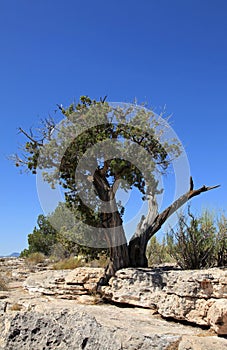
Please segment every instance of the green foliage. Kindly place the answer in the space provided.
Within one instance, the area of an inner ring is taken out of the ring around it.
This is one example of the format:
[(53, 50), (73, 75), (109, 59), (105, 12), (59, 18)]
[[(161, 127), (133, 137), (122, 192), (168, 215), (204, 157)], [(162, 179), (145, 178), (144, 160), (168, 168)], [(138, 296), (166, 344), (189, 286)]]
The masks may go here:
[(216, 252), (217, 266), (226, 266), (227, 264), (227, 218), (223, 215), (217, 219), (217, 226), (218, 230), (217, 230), (215, 246)]
[[(82, 221), (89, 226), (102, 227), (104, 220), (100, 210), (100, 200), (107, 201), (111, 189), (116, 182), (121, 179), (119, 186), (127, 191), (135, 186), (141, 193), (142, 199), (146, 199), (148, 195), (158, 193), (157, 184), (154, 173), (158, 169), (165, 172), (171, 160), (179, 155), (180, 147), (176, 140), (171, 140), (162, 145), (161, 138), (164, 127), (157, 119), (152, 112), (138, 106), (112, 106), (106, 102), (105, 98), (99, 102), (91, 99), (87, 96), (81, 96), (78, 104), (72, 104), (67, 108), (59, 107), (64, 119), (52, 134), (54, 127), (51, 121), (46, 122), (40, 136), (35, 141), (30, 139), (25, 145), (25, 151), (26, 157), (24, 161), (19, 161), (19, 164), (26, 164), (29, 171), (36, 172), (37, 168), (42, 169), (44, 178), (53, 188), (58, 182), (65, 191), (65, 198), (67, 203), (72, 209), (76, 209), (75, 215), (79, 215)], [(96, 144), (109, 140), (114, 141), (116, 147), (119, 151), (120, 157), (113, 156), (113, 159), (105, 159), (105, 146), (94, 159), (95, 152), (93, 149)], [(75, 180), (75, 172), (81, 159), (89, 148), (91, 161), (86, 163), (79, 171), (79, 177)], [(91, 176), (96, 193), (92, 198), (90, 193), (86, 193), (84, 184), (89, 182)], [(135, 159), (135, 148), (132, 147), (132, 143), (138, 145), (136, 152), (140, 165), (140, 169), (132, 162), (125, 159)], [(117, 202), (119, 214), (123, 216), (124, 208)], [(80, 194), (89, 201), (89, 206), (85, 205)], [(96, 173), (91, 173), (91, 162)], [(109, 192), (105, 190), (108, 185)], [(143, 168), (143, 173), (139, 170)]]
[(149, 266), (157, 265), (167, 263), (174, 263), (176, 262), (174, 258), (170, 256), (169, 251), (166, 240), (164, 238), (160, 244), (155, 236), (154, 235), (149, 242), (146, 253), (146, 255), (148, 259)]
[(227, 220), (223, 216), (215, 221), (214, 216), (206, 210), (200, 217), (196, 217), (192, 213), (189, 206), (188, 208), (188, 216), (181, 214), (179, 216), (178, 227), (174, 230), (172, 229), (167, 235), (167, 243), (170, 255), (175, 258), (180, 267), (184, 269), (197, 269), (206, 268), (214, 266), (224, 266), (227, 262)]
[(35, 227), (32, 233), (28, 235), (28, 242), (29, 248), (21, 252), (21, 257), (26, 257), (33, 253), (34, 253), (38, 252), (43, 254), (48, 257), (51, 253), (51, 247), (57, 242), (57, 238), (56, 236), (57, 232), (44, 215), (39, 215), (37, 221), (38, 227), (39, 228)]
[[(39, 215), (37, 222), (38, 226), (34, 228), (33, 233), (28, 235), (28, 249), (23, 250), (20, 255), (22, 257), (27, 257), (31, 260), (35, 260), (37, 255), (42, 254), (48, 257), (52, 256), (57, 260), (69, 258), (72, 256), (83, 255), (86, 257), (86, 261), (97, 259), (100, 254), (108, 255), (107, 249), (100, 249), (90, 248), (86, 246), (79, 245), (77, 242), (79, 241), (81, 233), (79, 227), (74, 225), (71, 214), (65, 203), (59, 203), (55, 211), (46, 217), (43, 215)], [(74, 231), (78, 228), (78, 232)]]

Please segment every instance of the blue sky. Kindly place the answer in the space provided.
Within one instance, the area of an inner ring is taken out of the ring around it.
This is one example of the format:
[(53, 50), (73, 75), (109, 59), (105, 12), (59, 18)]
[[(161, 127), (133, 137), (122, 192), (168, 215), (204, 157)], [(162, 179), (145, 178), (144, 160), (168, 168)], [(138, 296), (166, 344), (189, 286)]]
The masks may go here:
[(17, 150), (18, 145), (24, 141), (17, 133), (17, 128), (21, 126), (26, 129), (37, 124), (39, 119), (53, 113), (57, 102), (67, 105), (80, 96), (88, 94), (94, 99), (107, 94), (109, 101), (132, 102), (135, 96), (139, 102), (147, 101), (158, 113), (166, 104), (167, 113), (172, 114), (171, 122), (173, 128), (183, 143), (189, 159), (191, 171), (196, 186), (221, 184), (221, 188), (204, 194), (193, 200), (192, 205), (198, 211), (205, 207), (227, 210), (227, 166), (226, 162), (227, 138), (227, 2), (223, 0), (214, 1), (208, 0), (145, 0), (137, 1), (131, 0), (97, 1), (57, 0), (10, 0), (1, 2), (0, 23), (0, 84), (1, 88), (0, 101), (2, 129), (0, 151), (1, 173), (1, 198), (0, 255), (22, 250), (27, 244), (27, 235), (32, 231), (38, 215), (42, 212), (37, 196), (35, 177), (30, 175), (19, 175), (18, 170), (5, 158)]

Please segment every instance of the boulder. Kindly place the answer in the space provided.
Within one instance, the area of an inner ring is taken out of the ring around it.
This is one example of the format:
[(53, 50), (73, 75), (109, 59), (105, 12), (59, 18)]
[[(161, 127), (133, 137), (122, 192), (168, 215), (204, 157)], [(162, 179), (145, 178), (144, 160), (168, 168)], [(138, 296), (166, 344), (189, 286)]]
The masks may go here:
[(21, 349), (25, 350), (52, 349), (57, 349), (66, 350), (70, 349), (79, 350), (83, 349), (90, 350), (118, 350), (122, 349), (133, 350), (139, 349), (143, 350), (150, 349), (164, 350), (173, 349), (177, 349), (181, 338), (180, 336), (168, 334), (151, 334), (148, 336), (141, 334), (122, 333), (115, 327), (107, 327), (98, 323), (95, 318), (85, 312), (81, 312), (77, 310), (77, 312), (65, 309), (58, 312), (47, 312), (43, 313), (35, 312), (27, 312), (11, 314), (6, 315), (0, 324), (0, 350), (8, 350)]
[[(220, 335), (227, 335), (227, 270), (215, 268), (204, 270), (183, 271), (178, 269), (168, 268), (163, 267), (154, 269), (134, 268), (128, 268), (117, 271), (115, 276), (110, 279), (108, 286), (101, 287), (99, 291), (105, 299), (116, 303), (137, 306), (154, 310), (164, 317), (192, 323), (202, 326), (207, 326), (212, 328)], [(96, 293), (97, 284), (104, 273), (104, 269), (98, 268), (81, 267), (73, 270), (56, 270), (43, 271), (32, 274), (27, 278), (23, 285), (26, 290), (30, 293), (49, 296), (62, 299), (73, 299), (85, 304), (101, 302)]]
[(27, 278), (23, 284), (23, 287), (31, 293), (36, 293), (36, 294), (53, 296), (57, 298), (70, 299), (77, 299), (81, 295), (85, 295), (93, 293), (96, 289), (97, 283), (104, 274), (104, 269), (100, 268), (85, 268), (81, 267), (73, 270), (53, 270), (43, 271), (36, 273), (32, 274)]
[(17, 349), (29, 350), (32, 349), (59, 349), (64, 350), (73, 349), (77, 350), (86, 349), (94, 350), (103, 349), (116, 350), (121, 349), (120, 341), (114, 338), (114, 330), (110, 330), (100, 326), (93, 317), (89, 316), (85, 313), (71, 313), (67, 310), (63, 310), (58, 313), (38, 313), (33, 312), (17, 313), (14, 315), (8, 315), (5, 319), (4, 325), (2, 325), (0, 343), (2, 349), (12, 350)]
[(165, 317), (186, 321), (204, 326), (211, 326), (219, 335), (227, 335), (227, 270), (214, 268), (213, 269), (203, 270), (184, 271), (180, 270), (154, 269), (131, 268), (117, 271), (115, 277), (111, 278), (108, 286), (104, 286), (101, 290), (105, 298), (114, 302), (128, 304), (156, 309), (159, 314)]

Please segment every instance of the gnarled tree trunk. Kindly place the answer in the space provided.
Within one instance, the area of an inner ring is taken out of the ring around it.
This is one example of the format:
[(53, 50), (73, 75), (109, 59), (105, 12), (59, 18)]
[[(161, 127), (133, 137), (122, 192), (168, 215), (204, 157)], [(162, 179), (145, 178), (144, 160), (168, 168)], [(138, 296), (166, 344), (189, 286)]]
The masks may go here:
[[(103, 223), (103, 227), (107, 232), (106, 238), (108, 241), (110, 252), (110, 262), (106, 269), (105, 277), (103, 279), (100, 284), (106, 284), (116, 271), (122, 268), (129, 267), (148, 267), (148, 262), (146, 256), (146, 251), (147, 245), (152, 236), (159, 230), (169, 217), (191, 198), (209, 190), (219, 187), (219, 185), (210, 187), (203, 186), (195, 191), (192, 179), (190, 177), (190, 190), (172, 203), (169, 207), (159, 214), (157, 212), (157, 207), (154, 198), (150, 197), (149, 202), (149, 208), (147, 216), (142, 218), (135, 233), (130, 240), (129, 244), (127, 245), (125, 234), (122, 225), (122, 220), (118, 211), (114, 211), (104, 214)], [(111, 191), (107, 191), (106, 199), (110, 200), (115, 200), (114, 195)], [(113, 201), (114, 205), (117, 204)]]

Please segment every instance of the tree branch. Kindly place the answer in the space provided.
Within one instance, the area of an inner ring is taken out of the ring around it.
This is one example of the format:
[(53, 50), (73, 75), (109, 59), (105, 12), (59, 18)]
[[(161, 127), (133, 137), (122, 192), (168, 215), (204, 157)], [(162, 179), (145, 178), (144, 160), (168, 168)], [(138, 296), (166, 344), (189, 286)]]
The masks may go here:
[(190, 188), (188, 192), (179, 198), (166, 209), (161, 213), (157, 215), (154, 221), (150, 227), (148, 228), (149, 232), (149, 239), (158, 231), (166, 220), (184, 204), (189, 200), (194, 197), (199, 195), (204, 192), (220, 187), (220, 185), (206, 187), (205, 185), (200, 188), (195, 190), (193, 189), (194, 185), (192, 186), (193, 182), (192, 177), (190, 183)]
[[(208, 186), (203, 186), (198, 189), (194, 190), (194, 186), (193, 181), (191, 176), (190, 181), (190, 187), (189, 191), (180, 197), (175, 201), (161, 213), (156, 216), (152, 224), (147, 227), (142, 233), (141, 231), (141, 236), (145, 235), (146, 237), (147, 235), (147, 241), (158, 231), (159, 231), (162, 226), (171, 215), (175, 212), (184, 204), (189, 200), (194, 197), (199, 195), (204, 192), (220, 187), (220, 185), (212, 186), (206, 187)], [(135, 237), (135, 234), (131, 239), (132, 241)]]
[(27, 138), (35, 144), (39, 146), (43, 146), (44, 145), (36, 140), (24, 130), (20, 127), (19, 128), (19, 132), (23, 133)]

